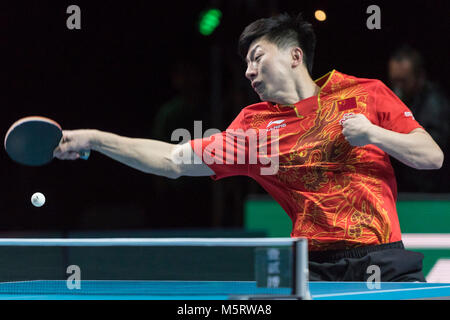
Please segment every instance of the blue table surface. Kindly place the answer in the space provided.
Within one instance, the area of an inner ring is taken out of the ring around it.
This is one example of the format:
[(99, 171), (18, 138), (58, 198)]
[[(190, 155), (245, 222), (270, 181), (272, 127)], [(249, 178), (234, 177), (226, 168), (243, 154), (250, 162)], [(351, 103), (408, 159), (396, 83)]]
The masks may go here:
[[(241, 295), (290, 295), (291, 291), (289, 288), (259, 288), (254, 281), (138, 281), (118, 280), (114, 281), (104, 280), (84, 280), (80, 282), (80, 288), (68, 289), (67, 282), (62, 280), (35, 280), (33, 281), (7, 282), (0, 283), (0, 299), (13, 300), (116, 300), (224, 300)], [(369, 288), (376, 283), (356, 282), (309, 282), (309, 287), (312, 300), (389, 300), (436, 298), (450, 298), (450, 284), (436, 283), (400, 283), (396, 282), (386, 283), (378, 283), (379, 287)]]

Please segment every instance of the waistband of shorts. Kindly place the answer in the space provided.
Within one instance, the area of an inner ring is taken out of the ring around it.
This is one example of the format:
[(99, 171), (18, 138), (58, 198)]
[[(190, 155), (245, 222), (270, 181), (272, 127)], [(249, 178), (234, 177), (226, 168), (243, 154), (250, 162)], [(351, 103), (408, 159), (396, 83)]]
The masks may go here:
[(404, 245), (402, 241), (397, 241), (399, 242), (394, 242), (385, 244), (366, 246), (358, 247), (345, 250), (338, 250), (316, 251), (310, 251), (308, 254), (308, 260), (315, 262), (330, 262), (339, 260), (345, 258), (361, 258), (368, 254), (372, 252), (390, 249), (404, 249)]

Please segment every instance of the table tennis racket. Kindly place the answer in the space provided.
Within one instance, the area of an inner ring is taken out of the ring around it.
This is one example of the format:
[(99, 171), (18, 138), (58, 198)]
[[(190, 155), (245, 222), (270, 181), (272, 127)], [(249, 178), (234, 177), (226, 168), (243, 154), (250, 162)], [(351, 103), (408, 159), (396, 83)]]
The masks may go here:
[[(6, 134), (4, 142), (4, 146), (7, 153), (11, 159), (20, 164), (30, 166), (41, 166), (47, 164), (52, 161), (54, 149), (58, 146), (62, 138), (62, 128), (57, 122), (48, 118), (39, 116), (30, 116), (20, 119), (12, 124)], [(79, 151), (81, 159), (87, 160), (91, 151)]]

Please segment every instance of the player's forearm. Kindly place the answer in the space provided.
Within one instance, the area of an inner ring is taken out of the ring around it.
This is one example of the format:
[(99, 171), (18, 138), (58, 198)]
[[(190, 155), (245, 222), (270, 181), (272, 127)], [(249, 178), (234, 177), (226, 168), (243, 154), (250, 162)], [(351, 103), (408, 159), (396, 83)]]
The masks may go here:
[(177, 165), (171, 160), (171, 154), (175, 145), (155, 140), (123, 137), (115, 134), (94, 130), (91, 134), (90, 144), (92, 149), (105, 155), (113, 159), (131, 167), (144, 172), (174, 179), (179, 176)]
[(377, 126), (372, 126), (369, 138), (372, 144), (374, 144), (394, 158), (411, 167), (418, 169), (438, 169), (442, 167), (444, 156), (442, 151), (429, 134), (423, 131), (416, 131), (409, 134), (404, 134), (391, 131)]

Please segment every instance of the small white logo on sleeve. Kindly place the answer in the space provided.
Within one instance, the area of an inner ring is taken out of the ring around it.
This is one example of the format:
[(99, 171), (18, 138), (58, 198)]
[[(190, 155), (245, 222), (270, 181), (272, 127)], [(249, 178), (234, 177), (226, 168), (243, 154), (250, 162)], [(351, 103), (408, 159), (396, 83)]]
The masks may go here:
[(411, 117), (414, 121), (414, 116), (413, 116), (412, 112), (404, 112), (405, 117)]

